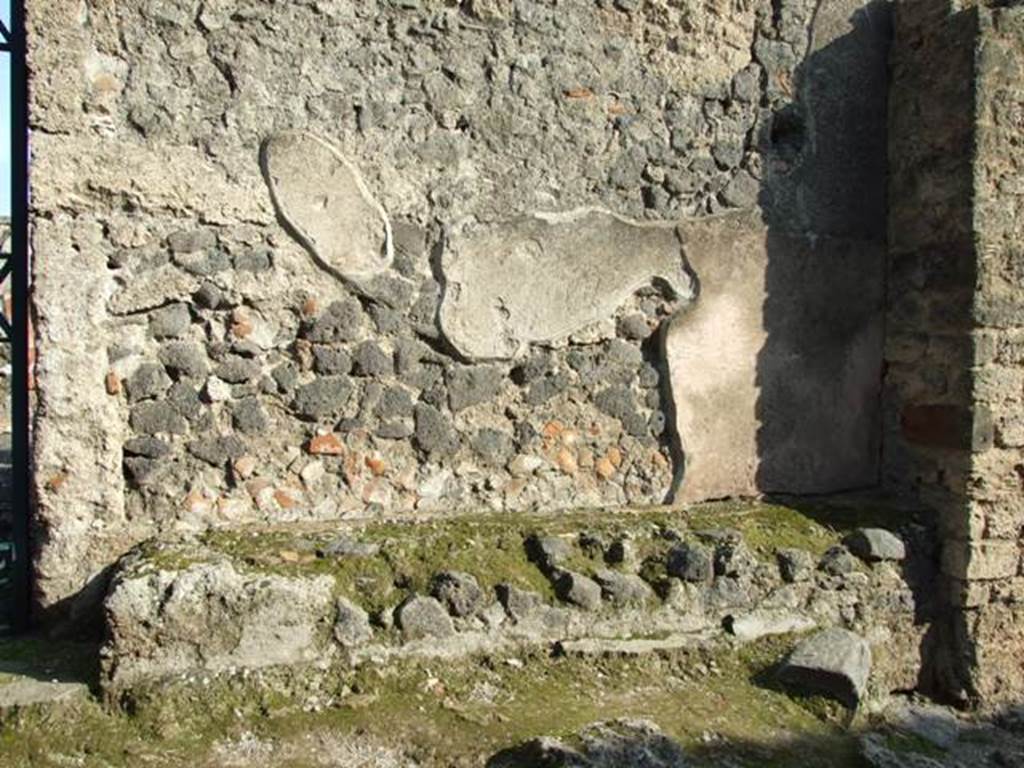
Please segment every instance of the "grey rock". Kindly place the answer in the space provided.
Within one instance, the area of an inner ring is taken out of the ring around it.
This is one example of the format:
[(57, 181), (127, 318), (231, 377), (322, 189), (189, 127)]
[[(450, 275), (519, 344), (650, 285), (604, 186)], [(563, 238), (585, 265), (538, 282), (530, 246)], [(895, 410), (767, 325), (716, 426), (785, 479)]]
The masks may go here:
[(259, 364), (254, 360), (236, 355), (228, 355), (225, 360), (217, 365), (214, 370), (215, 375), (220, 379), (231, 384), (239, 384), (246, 383), (256, 378), (261, 372)]
[(624, 768), (628, 766), (638, 768), (686, 768), (689, 764), (681, 746), (663, 733), (657, 725), (647, 720), (625, 718), (612, 721), (590, 724), (581, 730), (574, 740), (580, 744), (576, 749), (560, 740), (548, 737), (534, 739), (518, 747), (504, 751), (492, 757), (487, 764), (491, 768)]
[(563, 570), (554, 574), (554, 585), (556, 592), (561, 599), (588, 611), (596, 610), (601, 604), (602, 589), (595, 581), (586, 576), (572, 571)]
[(383, 390), (375, 408), (376, 415), (383, 419), (404, 418), (412, 416), (414, 412), (414, 403), (411, 395), (408, 390), (400, 386), (393, 386)]
[(254, 397), (246, 397), (232, 404), (231, 409), (232, 424), (236, 430), (245, 434), (257, 434), (266, 430), (269, 425), (269, 420), (258, 399)]
[(654, 437), (660, 436), (664, 431), (667, 425), (667, 418), (664, 413), (660, 411), (656, 411), (649, 416), (647, 423), (647, 428)]
[(370, 557), (377, 555), (380, 550), (380, 545), (376, 543), (360, 541), (348, 535), (341, 535), (317, 550), (317, 556), (323, 558)]
[(466, 617), (474, 614), (482, 608), (484, 603), (484, 594), (475, 578), (471, 574), (454, 571), (446, 571), (436, 575), (432, 582), (431, 594), (443, 603), (449, 612), (455, 617)]
[(627, 432), (635, 437), (639, 437), (646, 433), (647, 421), (639, 414), (633, 393), (625, 386), (618, 385), (601, 390), (594, 398), (595, 405), (603, 412), (619, 420)]
[(375, 434), (379, 437), (391, 440), (400, 440), (410, 438), (414, 433), (414, 427), (409, 421), (383, 421), (376, 427)]
[(413, 596), (401, 604), (396, 611), (395, 615), (397, 624), (401, 630), (405, 640), (417, 640), (427, 638), (442, 638), (452, 636), (455, 632), (450, 616), (441, 603), (436, 598), (421, 596)]
[(655, 595), (651, 587), (641, 578), (634, 574), (625, 574), (607, 569), (595, 573), (595, 581), (600, 585), (603, 596), (615, 606), (645, 606), (654, 600)]
[(582, 753), (556, 738), (550, 737), (538, 737), (516, 747), (504, 750), (491, 758), (487, 764), (489, 768), (584, 768), (589, 765)]
[(872, 657), (868, 643), (858, 635), (842, 628), (828, 628), (802, 641), (780, 666), (778, 674), (781, 683), (800, 692), (827, 695), (851, 707), (856, 707), (865, 692), (870, 674)]
[(176, 341), (162, 346), (159, 353), (159, 360), (171, 374), (177, 377), (186, 377), (203, 378), (208, 372), (208, 364), (206, 350), (202, 345), (194, 342)]
[(759, 98), (760, 92), (760, 84), (759, 67), (755, 64), (751, 64), (748, 68), (736, 74), (732, 84), (734, 97), (739, 101), (747, 103), (755, 102)]
[(755, 571), (759, 564), (756, 557), (743, 541), (728, 541), (717, 544), (714, 551), (714, 573), (719, 576), (738, 577), (750, 575)]
[(534, 351), (524, 362), (518, 365), (511, 371), (510, 376), (516, 384), (523, 386), (555, 373), (557, 368), (557, 358), (550, 350)]
[(187, 331), (191, 323), (191, 316), (187, 305), (180, 303), (174, 303), (155, 310), (149, 315), (149, 324), (150, 332), (154, 338), (159, 339), (179, 337)]
[(727, 616), (723, 623), (729, 632), (743, 642), (749, 642), (766, 636), (801, 632), (805, 632), (816, 627), (814, 620), (800, 614), (784, 610), (775, 610), (765, 609), (743, 614), (731, 615)]
[(438, 306), (441, 294), (441, 287), (434, 279), (428, 279), (421, 283), (419, 296), (409, 312), (409, 319), (419, 333), (433, 337), (437, 336), (436, 326), (437, 322)]
[(478, 431), (471, 441), (471, 446), (474, 451), (485, 462), (493, 466), (504, 466), (513, 454), (515, 450), (514, 439), (505, 432), (490, 428), (485, 428)]
[(225, 306), (225, 298), (222, 290), (214, 284), (209, 282), (204, 282), (193, 295), (193, 299), (198, 306), (208, 309), (215, 310)]
[(618, 324), (618, 333), (626, 339), (635, 340), (641, 340), (646, 338), (652, 332), (646, 317), (643, 313), (631, 313), (619, 319)]
[(661, 381), (660, 373), (656, 367), (646, 363), (640, 370), (638, 376), (638, 384), (641, 388), (650, 389), (657, 387)]
[(397, 270), (408, 278), (417, 274), (417, 270), (427, 255), (429, 232), (419, 224), (408, 220), (397, 220), (392, 223), (395, 255), (395, 265)]
[(706, 606), (713, 610), (719, 610), (724, 611), (745, 609), (752, 606), (756, 593), (750, 588), (747, 580), (731, 578), (720, 578), (714, 580), (706, 589), (704, 593), (704, 599)]
[(899, 537), (887, 530), (878, 528), (859, 528), (844, 538), (843, 542), (850, 552), (863, 560), (870, 562), (887, 561), (903, 561), (906, 556), (906, 548), (904, 542)]
[(943, 750), (948, 750), (958, 741), (961, 729), (960, 719), (945, 707), (923, 704), (909, 704), (892, 711), (886, 711), (886, 720), (900, 730), (914, 735)]
[(780, 574), (785, 583), (795, 583), (808, 580), (812, 575), (815, 565), (813, 556), (805, 550), (794, 548), (781, 548), (776, 551), (776, 556)]
[(422, 361), (432, 361), (435, 356), (431, 348), (418, 339), (404, 338), (399, 338), (394, 340), (396, 370), (401, 376), (418, 370)]
[(740, 170), (733, 177), (722, 192), (722, 199), (729, 206), (740, 208), (746, 208), (756, 204), (760, 191), (760, 183), (747, 170)]
[(734, 139), (716, 142), (712, 148), (712, 155), (720, 167), (728, 170), (736, 168), (742, 162), (744, 148), (741, 140), (737, 138)]
[(392, 335), (397, 333), (402, 329), (404, 322), (402, 315), (398, 312), (382, 305), (374, 303), (370, 306), (368, 310), (370, 317), (373, 322), (378, 334), (385, 335)]
[(207, 229), (196, 229), (192, 230), (180, 230), (168, 235), (168, 244), (171, 251), (175, 253), (194, 253), (214, 248), (217, 244), (216, 234), (212, 231)]
[(185, 434), (188, 429), (188, 424), (171, 403), (165, 402), (145, 401), (133, 407), (130, 412), (129, 421), (131, 428), (137, 433), (150, 435), (161, 434)]
[(416, 293), (416, 284), (398, 275), (389, 273), (383, 273), (375, 276), (361, 285), (362, 292), (367, 296), (391, 309), (403, 311), (409, 308)]
[(675, 545), (669, 550), (666, 560), (666, 569), (668, 574), (689, 582), (707, 582), (713, 578), (714, 572), (712, 553), (708, 548), (698, 544), (687, 542), (682, 542)]
[(388, 375), (394, 372), (394, 365), (392, 356), (383, 350), (375, 341), (365, 341), (356, 348), (353, 354), (353, 373), (358, 376), (374, 377)]
[(635, 542), (627, 538), (619, 538), (612, 542), (609, 546), (605, 554), (605, 559), (608, 564), (629, 566), (636, 563), (638, 556)]
[(642, 352), (637, 345), (618, 339), (613, 339), (608, 342), (606, 350), (607, 361), (611, 364), (615, 366), (631, 369), (637, 369), (643, 362)]
[(171, 450), (170, 444), (160, 439), (149, 436), (130, 438), (124, 445), (123, 448), (125, 454), (155, 459), (161, 458), (169, 454)]
[(561, 538), (554, 536), (541, 536), (531, 535), (525, 542), (525, 550), (529, 559), (533, 562), (544, 572), (550, 574), (571, 558), (574, 550), (572, 544)]
[(471, 406), (493, 399), (500, 391), (505, 378), (504, 370), (496, 366), (459, 366), (452, 369), (448, 375), (449, 405), (454, 413)]
[(228, 461), (239, 458), (245, 454), (246, 450), (244, 443), (234, 435), (198, 439), (188, 443), (187, 449), (190, 454), (215, 467), (223, 467)]
[(324, 345), (314, 345), (313, 350), (314, 361), (313, 366), (315, 372), (321, 375), (342, 375), (350, 373), (352, 366), (352, 359), (346, 349), (340, 347)]
[(546, 608), (542, 596), (535, 592), (522, 589), (506, 583), (496, 585), (495, 590), (499, 601), (509, 617), (516, 622), (526, 621), (536, 616), (542, 609)]
[(157, 398), (165, 394), (170, 387), (172, 382), (161, 365), (145, 363), (138, 367), (134, 373), (128, 378), (126, 383), (129, 402), (136, 402), (149, 399)]
[(299, 376), (298, 370), (294, 364), (290, 361), (281, 364), (272, 370), (271, 376), (279, 391), (286, 394), (292, 392), (297, 384)]
[(310, 325), (305, 328), (304, 335), (309, 341), (319, 343), (326, 343), (352, 341), (358, 340), (362, 334), (364, 323), (364, 314), (359, 301), (351, 297), (341, 300), (332, 302), (322, 314)]
[(818, 568), (827, 573), (834, 576), (841, 576), (849, 574), (855, 571), (857, 567), (857, 561), (846, 548), (840, 545), (836, 545), (828, 549), (819, 561)]
[(234, 268), (239, 271), (256, 273), (268, 271), (273, 268), (273, 258), (272, 251), (264, 247), (260, 247), (244, 251), (235, 255), (232, 260)]
[(126, 456), (123, 463), (127, 481), (131, 487), (142, 488), (155, 481), (161, 476), (160, 470), (163, 464), (157, 460), (136, 456)]
[(456, 452), (459, 445), (458, 436), (449, 419), (436, 408), (424, 403), (418, 403), (414, 410), (415, 431), (414, 435), (417, 446), (424, 452), (433, 456), (441, 457), (450, 456)]
[(206, 252), (190, 254), (174, 254), (173, 259), (174, 263), (186, 272), (199, 277), (208, 277), (224, 271), (230, 268), (231, 263), (227, 254), (219, 250), (211, 250)]
[(189, 379), (182, 379), (172, 385), (167, 394), (167, 399), (172, 402), (179, 413), (183, 416), (193, 425), (197, 427), (211, 419), (210, 413), (201, 400), (199, 391)]
[(373, 633), (368, 614), (364, 609), (347, 599), (339, 596), (336, 600), (336, 616), (333, 629), (333, 635), (336, 641), (344, 647), (351, 648), (365, 643), (372, 637)]
[(237, 340), (231, 343), (230, 350), (233, 354), (251, 359), (258, 357), (262, 351), (259, 345), (253, 341), (247, 339), (243, 340)]
[[(211, 562), (188, 563), (179, 568), (139, 573), (125, 567), (113, 580), (104, 605), (108, 647), (119, 662), (110, 669), (108, 683), (118, 690), (202, 668), (212, 674), (243, 668), (255, 669), (313, 663), (329, 652), (325, 620), (334, 614), (333, 580), (329, 576), (287, 577), (269, 573), (249, 574), (236, 569), (226, 558)], [(161, 641), (155, 644), (139, 628), (148, 627)], [(207, 650), (220, 649), (213, 655)]]
[(580, 549), (588, 558), (595, 559), (603, 557), (607, 544), (605, 537), (602, 533), (590, 531), (581, 531), (578, 535), (576, 541)]
[(534, 382), (529, 388), (524, 399), (529, 406), (539, 406), (568, 389), (571, 383), (568, 373), (564, 371), (559, 372)]
[(293, 399), (292, 406), (297, 413), (306, 418), (316, 419), (341, 415), (352, 396), (354, 389), (349, 379), (344, 376), (317, 377), (314, 381), (297, 388)]
[(374, 378), (365, 382), (363, 386), (362, 396), (359, 403), (358, 419), (366, 424), (372, 421), (374, 412), (381, 398), (384, 389), (382, 384)]

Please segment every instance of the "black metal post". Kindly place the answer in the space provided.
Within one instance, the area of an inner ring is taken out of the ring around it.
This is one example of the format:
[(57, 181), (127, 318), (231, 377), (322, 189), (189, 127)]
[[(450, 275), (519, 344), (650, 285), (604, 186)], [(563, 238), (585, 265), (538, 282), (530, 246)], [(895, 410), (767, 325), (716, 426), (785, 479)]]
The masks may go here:
[(12, 504), (15, 556), (13, 580), (14, 598), (14, 628), (16, 632), (25, 632), (31, 624), (31, 564), (30, 531), (31, 500), (30, 479), (30, 413), (29, 390), (30, 371), (29, 348), (30, 341), (29, 306), (30, 273), (28, 216), (29, 202), (28, 167), (28, 72), (26, 56), (25, 0), (11, 0), (11, 20), (9, 48), (10, 72), (11, 166), (11, 314), (11, 404)]

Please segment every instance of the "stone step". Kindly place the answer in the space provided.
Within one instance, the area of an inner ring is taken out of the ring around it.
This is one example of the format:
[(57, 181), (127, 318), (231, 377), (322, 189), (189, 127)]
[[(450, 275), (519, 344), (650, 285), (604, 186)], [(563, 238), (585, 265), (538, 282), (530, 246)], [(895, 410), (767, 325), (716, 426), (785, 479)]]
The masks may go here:
[[(837, 626), (856, 631), (876, 650), (871, 683), (875, 691), (914, 687), (920, 668), (923, 600), (904, 576), (919, 564), (856, 559), (841, 544), (842, 533), (792, 509), (762, 504), (720, 505), (686, 510), (584, 511), (542, 515), (477, 515), (425, 521), (340, 522), (324, 525), (214, 531), (185, 540), (150, 541), (121, 561), (106, 602), (107, 634), (102, 683), (110, 693), (183, 679), (263, 669), (317, 669), (323, 672), (392, 664), (404, 658), (451, 659), (527, 646), (580, 648), (589, 643), (624, 652), (646, 647), (653, 652), (665, 638), (685, 636), (725, 644), (742, 644), (766, 635)], [(931, 549), (910, 541), (908, 558)]]
[(0, 724), (6, 714), (22, 709), (40, 706), (61, 705), (83, 700), (89, 696), (89, 683), (94, 682), (98, 648), (91, 644), (57, 642), (34, 638), (0, 640)]

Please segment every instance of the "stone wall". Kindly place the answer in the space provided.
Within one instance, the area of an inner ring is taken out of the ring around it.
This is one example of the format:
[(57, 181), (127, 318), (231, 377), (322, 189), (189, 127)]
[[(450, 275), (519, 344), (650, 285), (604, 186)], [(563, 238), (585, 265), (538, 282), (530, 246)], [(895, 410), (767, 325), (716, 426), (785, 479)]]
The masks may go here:
[(967, 613), (966, 630), (973, 642), (972, 684), (977, 695), (990, 702), (1018, 701), (1024, 686), (1024, 613), (1020, 605), (1021, 546), (1024, 533), (1024, 306), (1024, 227), (1024, 148), (1020, 141), (1024, 124), (1024, 8), (980, 12), (980, 39), (977, 48), (976, 155), (973, 179), (977, 258), (977, 289), (973, 309), (976, 324), (974, 362), (975, 451), (971, 463), (968, 518), (969, 544), (957, 542), (952, 567), (966, 567), (964, 574), (971, 584), (962, 592)]
[(196, 531), (210, 526), (420, 512), (473, 506), (512, 511), (536, 507), (644, 504), (774, 491), (824, 492), (876, 483), (883, 274), (887, 7), (858, 0), (682, 3), (530, 0), (454, 2), (249, 1), (75, 2), (40, 0), (31, 5), (34, 240), (39, 402), (35, 434), (38, 600), (57, 615), (87, 604), (105, 588), (106, 568), (135, 542), (162, 531)]
[(994, 704), (1013, 700), (1024, 686), (1020, 673), (1022, 648), (1017, 589), (1022, 528), (1021, 442), (1018, 430), (1022, 392), (1020, 336), (1021, 177), (1024, 157), (1019, 144), (1024, 94), (1024, 14), (1018, 9), (953, 9), (937, 1), (898, 4), (891, 101), (890, 276), (887, 352), (886, 476), (892, 485), (914, 491), (938, 510), (944, 541), (942, 563), (953, 606), (948, 630), (952, 678), (941, 683), (948, 691)]

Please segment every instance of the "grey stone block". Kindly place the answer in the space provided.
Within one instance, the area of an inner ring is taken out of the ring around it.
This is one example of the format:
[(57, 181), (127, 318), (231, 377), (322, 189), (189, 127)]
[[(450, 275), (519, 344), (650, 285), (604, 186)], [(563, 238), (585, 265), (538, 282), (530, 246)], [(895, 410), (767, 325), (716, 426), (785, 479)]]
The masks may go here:
[(319, 377), (310, 383), (300, 386), (296, 390), (292, 406), (299, 415), (308, 418), (317, 419), (340, 415), (344, 410), (352, 396), (354, 389), (349, 379), (344, 376), (330, 376), (328, 377)]
[(341, 347), (325, 345), (314, 345), (313, 350), (314, 361), (313, 366), (315, 372), (321, 375), (342, 375), (350, 373), (352, 369), (352, 359), (347, 350)]
[(137, 402), (143, 400), (158, 398), (165, 394), (170, 387), (172, 382), (161, 365), (150, 363), (144, 363), (138, 367), (134, 373), (127, 380), (127, 391), (129, 402)]
[(686, 542), (682, 542), (673, 546), (668, 553), (666, 560), (666, 569), (668, 574), (689, 582), (706, 582), (711, 580), (714, 575), (712, 553), (710, 549), (698, 544)]
[(484, 603), (484, 595), (475, 577), (470, 574), (456, 571), (446, 571), (436, 575), (432, 581), (431, 594), (445, 605), (450, 614), (457, 617), (466, 617), (474, 614), (482, 608)]
[(402, 631), (403, 637), (407, 640), (417, 640), (427, 638), (443, 638), (452, 636), (455, 632), (450, 616), (441, 603), (433, 597), (413, 596), (401, 604), (396, 611), (395, 617), (397, 624)]
[(779, 679), (784, 685), (800, 692), (826, 695), (836, 699), (850, 707), (856, 707), (865, 693), (871, 670), (872, 656), (868, 643), (858, 635), (842, 628), (829, 628), (802, 641), (782, 664), (778, 672)]
[(169, 373), (177, 377), (185, 377), (204, 378), (208, 371), (208, 360), (205, 348), (200, 344), (194, 342), (176, 341), (162, 346), (159, 353), (159, 359)]
[(191, 323), (191, 316), (186, 304), (179, 303), (173, 303), (155, 310), (149, 315), (149, 323), (150, 331), (154, 338), (159, 339), (179, 337), (187, 331)]
[(459, 446), (458, 436), (449, 419), (436, 408), (424, 403), (420, 403), (415, 406), (414, 412), (415, 430), (414, 434), (416, 443), (421, 450), (430, 455), (440, 457), (450, 456), (456, 452)]
[(556, 592), (561, 599), (588, 611), (596, 610), (601, 604), (602, 589), (595, 581), (582, 574), (571, 571), (560, 571), (554, 574), (554, 584)]
[(129, 421), (131, 427), (136, 433), (153, 435), (158, 434), (185, 434), (188, 430), (188, 424), (171, 403), (160, 401), (145, 401), (133, 407), (130, 412)]
[(336, 600), (336, 616), (333, 629), (333, 635), (336, 641), (344, 647), (351, 648), (363, 644), (372, 638), (373, 631), (366, 611), (362, 608), (344, 597), (339, 596)]
[(652, 602), (655, 598), (654, 590), (638, 575), (620, 573), (612, 570), (604, 569), (595, 574), (595, 581), (600, 585), (603, 596), (615, 606), (644, 606)]
[(898, 536), (884, 529), (874, 528), (859, 528), (844, 538), (843, 543), (852, 553), (863, 560), (870, 562), (885, 561), (902, 561), (906, 556), (906, 548), (904, 542)]
[(449, 406), (454, 413), (492, 399), (500, 392), (505, 378), (504, 370), (495, 366), (459, 366), (451, 369), (447, 377)]

